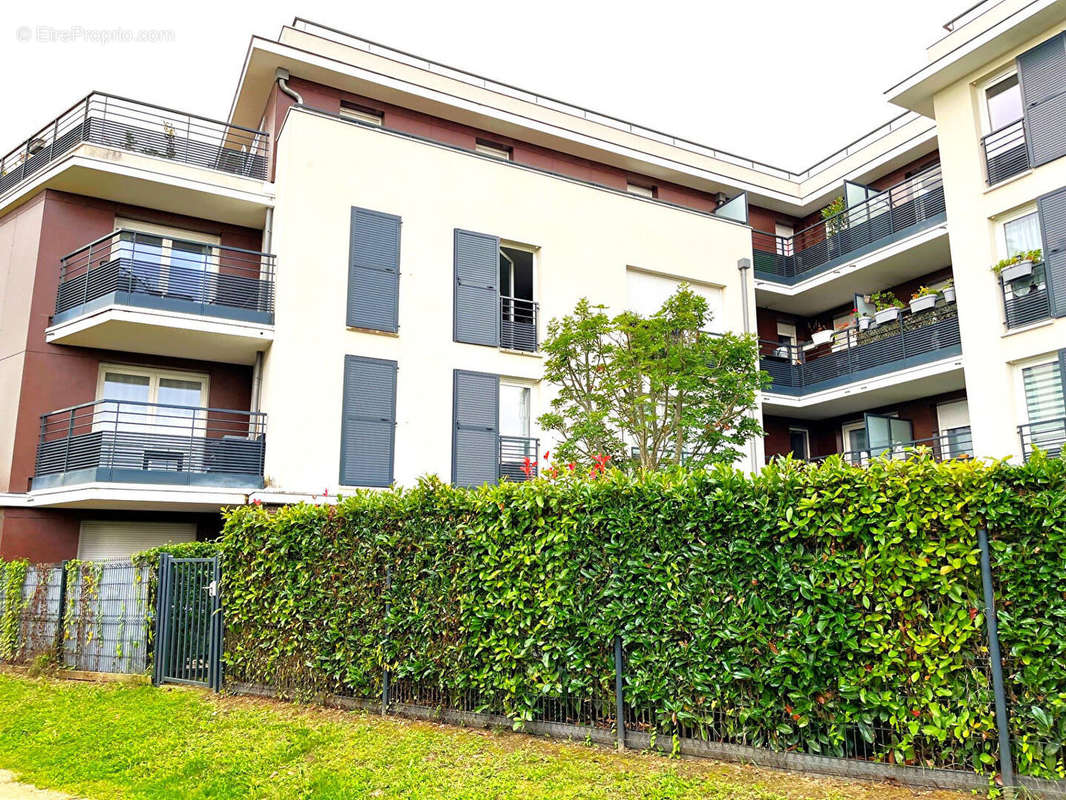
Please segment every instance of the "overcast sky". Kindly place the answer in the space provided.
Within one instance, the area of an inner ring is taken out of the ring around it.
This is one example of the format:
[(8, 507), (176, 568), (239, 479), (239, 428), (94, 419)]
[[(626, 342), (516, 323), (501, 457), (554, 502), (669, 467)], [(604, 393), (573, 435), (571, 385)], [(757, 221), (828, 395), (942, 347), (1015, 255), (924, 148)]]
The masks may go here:
[[(635, 3), (544, 0), (522, 3), (491, 1), (342, 3), (319, 0), (262, 0), (242, 4), (182, 2), (146, 3), (142, 1), (99, 4), (65, 2), (7, 3), (0, 26), (0, 67), (4, 76), (5, 111), (0, 117), (0, 153), (8, 151), (90, 91), (100, 90), (221, 119), (227, 114), (250, 35), (274, 36), (297, 15), (488, 77), (793, 170), (801, 169), (900, 113), (883, 99), (883, 91), (925, 63), (925, 47), (942, 34), (941, 24), (970, 5), (969, 0), (895, 0), (891, 2), (798, 3), (790, 0), (769, 0)], [(168, 42), (101, 42), (116, 27), (128, 32), (161, 31)]]

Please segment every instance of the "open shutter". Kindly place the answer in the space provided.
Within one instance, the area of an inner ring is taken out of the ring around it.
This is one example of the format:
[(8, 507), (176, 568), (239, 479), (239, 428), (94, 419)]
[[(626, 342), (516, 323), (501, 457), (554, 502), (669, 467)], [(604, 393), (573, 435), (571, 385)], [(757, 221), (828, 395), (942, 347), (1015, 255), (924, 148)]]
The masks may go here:
[(342, 417), (340, 483), (349, 486), (365, 486), (378, 487), (389, 486), (393, 479), (397, 363), (393, 361), (346, 355)]
[(455, 276), (454, 299), (454, 341), (493, 346), (499, 345), (499, 237), (456, 229), (454, 233), (454, 268)]
[(1023, 111), (1031, 165), (1035, 167), (1066, 155), (1066, 33), (1062, 33), (1019, 55), (1017, 60), (1023, 103)]
[(487, 483), (496, 483), (499, 477), (499, 379), (497, 375), (459, 370), (454, 370), (453, 456), (452, 481), (455, 486), (475, 487)]
[(353, 207), (351, 212), (348, 295), (347, 302), (347, 326), (393, 332), (398, 331), (398, 288), (400, 257), (400, 239), (401, 217)]
[(1038, 209), (1042, 235), (1042, 245), (1045, 270), (1049, 291), (1052, 315), (1056, 317), (1066, 316), (1066, 186), (1038, 199)]

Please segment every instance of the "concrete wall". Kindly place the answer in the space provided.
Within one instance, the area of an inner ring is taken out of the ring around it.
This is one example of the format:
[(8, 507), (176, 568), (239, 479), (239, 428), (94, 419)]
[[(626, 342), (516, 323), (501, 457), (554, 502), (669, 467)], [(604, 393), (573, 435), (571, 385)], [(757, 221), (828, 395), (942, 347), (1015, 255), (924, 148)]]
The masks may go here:
[[(540, 337), (548, 319), (567, 313), (582, 295), (621, 311), (627, 303), (627, 267), (637, 267), (723, 287), (724, 328), (741, 330), (743, 313), (736, 260), (752, 254), (749, 228), (621, 193), (602, 190), (503, 163), (296, 110), (290, 114), (279, 140), (276, 176), (279, 200), (274, 219), (274, 246), (279, 262), (275, 341), (265, 358), (263, 411), (268, 412), (267, 485), (293, 491), (335, 490), (338, 481), (343, 355), (354, 354), (395, 360), (399, 363), (395, 479), (406, 485), (425, 472), (451, 476), (452, 370), (458, 368), (488, 372), (536, 383), (542, 371), (542, 357), (453, 342), (453, 230), (459, 228), (493, 234), (535, 248), (535, 295), (541, 310)], [(402, 216), (399, 335), (382, 335), (345, 329), (350, 208), (355, 205)], [(534, 386), (533, 419), (546, 410), (552, 392), (545, 386)], [(753, 290), (749, 287), (749, 308), (754, 309)], [(552, 445), (543, 437), (542, 450)]]

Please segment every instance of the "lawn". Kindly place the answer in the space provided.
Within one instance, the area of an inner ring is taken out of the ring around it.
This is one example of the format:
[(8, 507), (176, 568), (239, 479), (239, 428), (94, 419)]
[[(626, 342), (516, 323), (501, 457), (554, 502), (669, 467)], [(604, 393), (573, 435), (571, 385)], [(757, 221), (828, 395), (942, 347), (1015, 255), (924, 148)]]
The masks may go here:
[[(917, 793), (898, 787), (809, 778), (768, 770), (635, 753), (619, 754), (579, 743), (551, 742), (509, 732), (473, 730), (254, 699), (207, 695), (195, 690), (115, 683), (99, 684), (0, 674), (0, 769), (13, 770), (23, 782), (93, 798), (431, 798), (610, 798), (694, 798), (752, 800), (854, 799), (903, 800)], [(954, 800), (965, 796), (936, 791), (922, 797)]]

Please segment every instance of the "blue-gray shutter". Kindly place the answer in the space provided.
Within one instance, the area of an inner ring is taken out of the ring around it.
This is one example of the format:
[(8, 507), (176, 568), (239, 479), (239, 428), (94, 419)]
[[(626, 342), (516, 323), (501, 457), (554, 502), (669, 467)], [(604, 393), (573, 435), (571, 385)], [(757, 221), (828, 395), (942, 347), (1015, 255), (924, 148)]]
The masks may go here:
[(400, 242), (401, 218), (394, 215), (353, 207), (351, 213), (347, 315), (347, 326), (393, 332), (398, 331), (398, 288), (400, 261)]
[(454, 341), (493, 346), (499, 345), (499, 237), (456, 229), (454, 233)]
[(1026, 136), (1031, 165), (1035, 167), (1066, 155), (1066, 31), (1021, 54), (1017, 60), (1019, 78), (1022, 94)]
[(499, 408), (499, 376), (492, 374), (454, 370), (452, 483), (457, 486), (474, 487), (487, 483), (496, 483), (499, 478), (499, 441), (498, 430)]
[(389, 486), (393, 481), (397, 363), (394, 361), (345, 355), (341, 443), (340, 478), (341, 485), (378, 487)]
[(1042, 235), (1042, 247), (1052, 315), (1056, 317), (1066, 316), (1066, 186), (1038, 199), (1038, 209)]

